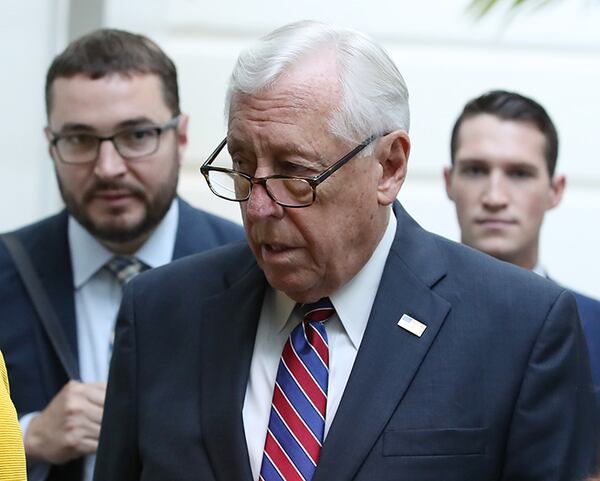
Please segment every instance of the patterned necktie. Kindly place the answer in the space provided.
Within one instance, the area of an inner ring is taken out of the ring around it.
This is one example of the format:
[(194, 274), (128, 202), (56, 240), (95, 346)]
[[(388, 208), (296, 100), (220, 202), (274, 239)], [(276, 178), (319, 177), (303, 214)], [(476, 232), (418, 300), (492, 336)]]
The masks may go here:
[(277, 372), (269, 421), (259, 481), (310, 481), (314, 475), (324, 437), (325, 418), (327, 401), (329, 354), (327, 335), (323, 323), (336, 312), (327, 297), (309, 305), (303, 321), (291, 333), (284, 347)]
[[(115, 256), (110, 261), (105, 264), (105, 266), (114, 276), (119, 283), (121, 287), (139, 273), (149, 269), (149, 266), (133, 256)], [(113, 324), (113, 328), (109, 338), (108, 350), (109, 356), (109, 362), (112, 354), (114, 342), (115, 330)]]
[(106, 263), (106, 267), (115, 277), (121, 286), (122, 286), (130, 280), (136, 275), (141, 272), (148, 269), (148, 266), (133, 256), (116, 256)]

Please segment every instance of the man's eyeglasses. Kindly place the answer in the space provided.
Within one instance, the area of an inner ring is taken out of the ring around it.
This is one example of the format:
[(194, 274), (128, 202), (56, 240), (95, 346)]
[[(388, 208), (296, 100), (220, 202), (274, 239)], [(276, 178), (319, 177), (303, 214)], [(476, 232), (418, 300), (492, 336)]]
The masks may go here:
[(176, 116), (165, 123), (157, 126), (144, 126), (122, 129), (110, 136), (103, 137), (88, 133), (77, 133), (57, 134), (52, 132), (53, 137), (50, 141), (51, 146), (55, 149), (59, 159), (65, 164), (85, 164), (95, 162), (98, 156), (101, 143), (110, 140), (121, 157), (126, 160), (141, 158), (155, 153), (159, 149), (161, 133), (169, 129), (173, 129), (177, 127), (179, 116)]
[(353, 158), (375, 140), (380, 135), (372, 135), (325, 170), (313, 177), (301, 177), (281, 175), (273, 175), (259, 178), (231, 169), (211, 165), (219, 155), (226, 145), (227, 138), (223, 140), (202, 166), (200, 170), (206, 180), (211, 191), (217, 196), (230, 201), (242, 202), (249, 199), (253, 186), (257, 184), (261, 185), (273, 201), (284, 207), (298, 208), (310, 206), (316, 200), (316, 187)]

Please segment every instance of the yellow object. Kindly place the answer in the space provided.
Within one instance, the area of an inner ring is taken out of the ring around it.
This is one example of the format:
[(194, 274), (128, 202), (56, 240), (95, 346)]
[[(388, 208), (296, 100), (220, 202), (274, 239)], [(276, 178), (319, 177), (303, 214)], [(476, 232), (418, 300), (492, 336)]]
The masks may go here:
[(0, 351), (0, 481), (26, 481), (26, 470), (25, 457), (22, 436), (15, 409), (10, 397), (8, 378), (3, 356)]

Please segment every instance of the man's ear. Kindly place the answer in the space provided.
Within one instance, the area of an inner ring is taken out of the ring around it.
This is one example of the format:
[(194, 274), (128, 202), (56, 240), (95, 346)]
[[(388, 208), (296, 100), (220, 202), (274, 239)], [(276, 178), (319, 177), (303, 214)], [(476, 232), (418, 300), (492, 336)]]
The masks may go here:
[(379, 205), (389, 205), (394, 202), (403, 184), (407, 174), (407, 166), (410, 149), (410, 140), (407, 132), (401, 130), (397, 130), (381, 138), (376, 150), (376, 156), (381, 166), (381, 175), (379, 179), (377, 194)]
[(563, 175), (555, 175), (551, 180), (551, 187), (549, 196), (549, 200), (547, 210), (551, 209), (559, 205), (562, 199), (563, 195), (566, 185), (566, 177)]
[(53, 139), (53, 135), (48, 125), (43, 130), (45, 136), (48, 142), (48, 152), (51, 158), (54, 160), (54, 150), (51, 141)]
[(186, 152), (188, 143), (188, 129), (189, 117), (187, 114), (181, 113), (178, 120), (177, 127), (175, 131), (177, 144), (178, 158), (179, 163), (181, 164), (183, 160), (185, 152)]
[(444, 179), (445, 183), (445, 187), (447, 196), (451, 201), (454, 201), (452, 191), (452, 182), (453, 166), (449, 166), (451, 167), (444, 167), (443, 172)]

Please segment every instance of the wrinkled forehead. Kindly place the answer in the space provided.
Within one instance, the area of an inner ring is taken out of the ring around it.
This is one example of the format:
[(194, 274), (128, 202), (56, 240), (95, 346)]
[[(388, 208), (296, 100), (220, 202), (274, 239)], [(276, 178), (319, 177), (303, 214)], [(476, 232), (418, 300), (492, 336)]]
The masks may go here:
[(240, 94), (231, 105), (228, 126), (228, 143), (230, 148), (239, 142), (255, 143), (260, 142), (264, 147), (291, 143), (298, 144), (318, 142), (331, 131), (330, 120), (332, 113), (337, 106), (337, 89), (328, 81), (317, 82), (285, 78), (270, 88), (251, 94)]
[(230, 128), (237, 121), (244, 120), (255, 122), (279, 122), (293, 124), (298, 121), (300, 117), (312, 116), (315, 120), (322, 120), (330, 115), (334, 107), (334, 103), (328, 95), (322, 95), (322, 91), (303, 85), (285, 86), (262, 90), (252, 94), (238, 94), (231, 105), (228, 124)]

